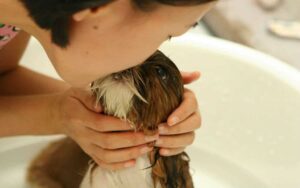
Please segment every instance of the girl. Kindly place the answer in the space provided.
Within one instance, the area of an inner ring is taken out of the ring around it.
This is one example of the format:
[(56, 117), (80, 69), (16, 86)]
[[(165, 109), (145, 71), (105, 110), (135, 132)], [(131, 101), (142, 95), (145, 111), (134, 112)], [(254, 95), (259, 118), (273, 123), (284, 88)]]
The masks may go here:
[[(184, 33), (195, 24), (214, 4), (214, 0), (0, 0), (0, 72), (0, 136), (65, 134), (75, 140), (85, 152), (93, 158), (101, 167), (111, 169), (118, 169), (135, 165), (135, 159), (151, 150), (146, 144), (155, 140), (160, 149), (161, 155), (174, 155), (180, 153), (193, 142), (195, 135), (194, 131), (200, 127), (200, 117), (195, 94), (186, 88), (183, 102), (171, 115), (166, 122), (161, 125), (160, 134), (151, 137), (147, 137), (141, 133), (135, 133), (127, 123), (115, 118), (99, 114), (102, 106), (95, 106), (95, 101), (90, 92), (86, 89), (92, 81), (111, 73), (126, 69), (142, 62), (154, 52), (162, 42), (174, 36), (178, 36)], [(58, 81), (18, 66), (18, 62), (26, 46), (30, 35), (36, 37), (44, 48), (57, 72), (65, 82)], [(199, 73), (182, 73), (185, 83), (189, 83), (199, 78)], [(166, 123), (170, 126), (162, 126)]]

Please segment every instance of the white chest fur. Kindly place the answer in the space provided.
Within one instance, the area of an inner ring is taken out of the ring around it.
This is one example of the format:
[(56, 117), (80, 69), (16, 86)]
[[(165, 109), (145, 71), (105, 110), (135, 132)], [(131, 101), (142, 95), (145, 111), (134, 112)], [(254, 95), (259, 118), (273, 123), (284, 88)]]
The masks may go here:
[[(117, 171), (113, 171), (102, 169), (101, 167), (97, 167), (91, 174), (91, 169), (89, 169), (80, 187), (81, 188), (154, 188), (153, 181), (151, 175), (151, 168), (146, 168), (151, 166), (150, 162), (147, 155), (145, 155), (137, 159), (137, 164), (133, 167)], [(92, 182), (90, 181), (92, 178)]]
[[(120, 170), (116, 171), (112, 171), (104, 169), (98, 166), (91, 172), (91, 166), (85, 176), (80, 188), (154, 188), (152, 176), (152, 169), (147, 167), (151, 166), (148, 156), (146, 154), (136, 160), (136, 165), (133, 167)], [(143, 101), (147, 103), (139, 93), (137, 89), (134, 84), (134, 78), (130, 75), (126, 75), (126, 77), (122, 78), (124, 80), (117, 80), (112, 76), (106, 77), (105, 79), (94, 82), (93, 89), (97, 96), (97, 101), (100, 101), (100, 98), (102, 98), (103, 106), (105, 106), (105, 112), (108, 114), (113, 115), (122, 119), (127, 119), (127, 115), (132, 106), (132, 102), (133, 96), (137, 96)], [(160, 185), (155, 187), (160, 188)]]

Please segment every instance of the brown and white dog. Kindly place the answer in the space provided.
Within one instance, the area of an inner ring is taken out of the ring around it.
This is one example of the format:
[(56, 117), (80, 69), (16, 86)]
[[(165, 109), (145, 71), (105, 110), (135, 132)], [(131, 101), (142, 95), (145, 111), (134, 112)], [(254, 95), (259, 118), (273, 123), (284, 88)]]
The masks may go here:
[[(31, 185), (36, 188), (193, 188), (192, 179), (189, 170), (189, 156), (185, 153), (168, 157), (160, 156), (157, 148), (151, 152), (137, 159), (136, 165), (131, 168), (116, 171), (106, 170), (96, 165), (83, 151), (74, 141), (69, 138), (65, 138), (49, 145), (31, 164), (28, 171), (28, 180)], [(101, 103), (105, 114), (118, 117), (131, 123), (134, 127), (136, 131), (142, 131), (147, 135), (154, 135), (158, 130), (157, 124), (165, 122), (170, 114), (181, 103), (183, 92), (183, 82), (179, 71), (175, 64), (161, 52), (157, 51), (143, 63), (127, 70), (111, 74), (92, 83), (92, 91), (96, 95), (97, 101)]]

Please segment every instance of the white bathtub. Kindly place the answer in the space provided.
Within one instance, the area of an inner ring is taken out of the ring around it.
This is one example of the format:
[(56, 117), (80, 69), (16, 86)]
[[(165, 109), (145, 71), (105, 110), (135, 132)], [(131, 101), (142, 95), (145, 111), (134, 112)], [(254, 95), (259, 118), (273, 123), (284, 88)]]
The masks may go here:
[[(195, 143), (188, 150), (192, 160), (192, 170), (196, 188), (295, 188), (300, 187), (300, 181), (298, 177), (300, 172), (300, 73), (294, 69), (273, 58), (242, 46), (210, 37), (189, 33), (182, 37), (176, 38), (170, 42), (163, 45), (162, 50), (175, 61), (182, 70), (200, 70), (203, 75), (201, 80), (189, 86), (195, 91), (198, 97), (203, 118), (203, 127), (198, 131)], [(0, 188), (19, 188), (26, 187), (24, 181), (24, 173), (28, 161), (53, 137), (21, 137), (17, 138), (0, 139)], [(34, 69), (52, 76), (57, 77), (47, 60), (36, 41), (31, 41), (30, 47), (23, 60), (25, 67), (34, 56), (34, 61), (30, 67), (34, 66)]]

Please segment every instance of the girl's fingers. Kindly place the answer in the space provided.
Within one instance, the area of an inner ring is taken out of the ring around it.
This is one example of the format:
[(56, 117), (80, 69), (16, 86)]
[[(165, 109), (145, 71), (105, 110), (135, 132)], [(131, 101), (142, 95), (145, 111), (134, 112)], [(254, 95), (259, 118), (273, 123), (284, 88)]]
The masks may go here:
[(91, 113), (90, 113), (86, 115), (86, 121), (82, 123), (89, 128), (99, 132), (104, 132), (121, 131), (125, 131), (134, 130), (133, 125), (125, 121), (114, 117), (101, 114)]
[(100, 105), (96, 103), (96, 97), (94, 96), (93, 95), (91, 91), (78, 88), (73, 88), (69, 90), (70, 94), (70, 97), (72, 97), (77, 100), (81, 102), (86, 108), (94, 112), (98, 113), (102, 111), (102, 109)]
[(111, 150), (114, 149), (127, 148), (141, 145), (146, 144), (150, 142), (156, 141), (158, 139), (159, 135), (147, 136), (140, 132), (134, 132), (130, 131), (126, 132), (116, 132), (104, 133), (96, 132), (92, 130), (87, 130), (90, 132), (88, 138), (90, 142), (102, 148)]
[(105, 115), (98, 113), (102, 111), (100, 105), (95, 106), (96, 102), (94, 97), (91, 92), (81, 89), (72, 88), (68, 92), (69, 101), (71, 101), (66, 110), (71, 111), (73, 116), (68, 115), (67, 118), (71, 118), (70, 120), (72, 124), (79, 124), (83, 126), (86, 126), (93, 130), (101, 132), (122, 131), (129, 130), (133, 130), (133, 126), (127, 122), (111, 116)]
[(106, 163), (118, 163), (135, 159), (153, 150), (153, 147), (148, 147), (147, 145), (143, 145), (135, 147), (122, 149), (112, 150), (107, 150), (102, 148), (95, 145), (93, 145), (93, 155), (95, 156), (103, 162)]
[(183, 95), (183, 100), (179, 107), (170, 115), (167, 121), (168, 125), (172, 126), (179, 123), (184, 120), (186, 119), (198, 110), (198, 103), (195, 95), (191, 90), (187, 89), (185, 89), (185, 91)]
[(196, 71), (194, 72), (187, 72), (181, 71), (181, 74), (183, 81), (184, 84), (188, 84), (193, 82), (199, 79), (201, 75), (201, 73)]
[(104, 162), (94, 155), (92, 155), (93, 160), (102, 168), (109, 170), (118, 170), (126, 168), (132, 167), (136, 164), (136, 160), (133, 159), (131, 160), (121, 162), (113, 163), (106, 163)]
[(191, 133), (187, 133), (178, 135), (164, 136), (160, 136), (160, 138), (156, 141), (155, 145), (156, 147), (165, 148), (176, 148), (185, 147), (190, 145), (194, 142), (195, 136), (195, 132), (189, 132)]
[(180, 154), (180, 153), (184, 152), (185, 148), (186, 147), (182, 147), (180, 148), (163, 148), (159, 150), (160, 155), (165, 156), (171, 156)]
[(200, 128), (201, 126), (201, 118), (200, 113), (201, 112), (197, 111), (185, 120), (174, 126), (169, 126), (165, 123), (163, 123), (158, 126), (159, 134), (162, 135), (176, 135), (190, 132), (195, 131), (195, 130)]

